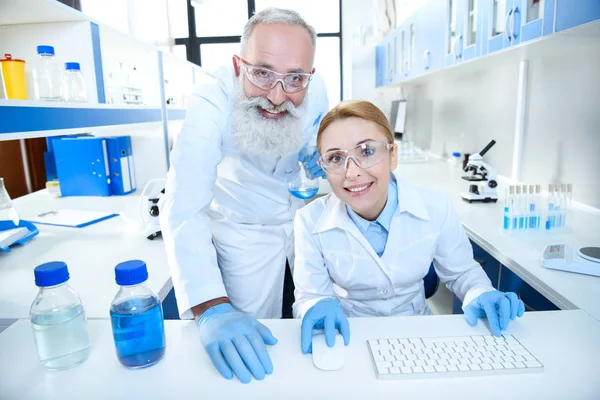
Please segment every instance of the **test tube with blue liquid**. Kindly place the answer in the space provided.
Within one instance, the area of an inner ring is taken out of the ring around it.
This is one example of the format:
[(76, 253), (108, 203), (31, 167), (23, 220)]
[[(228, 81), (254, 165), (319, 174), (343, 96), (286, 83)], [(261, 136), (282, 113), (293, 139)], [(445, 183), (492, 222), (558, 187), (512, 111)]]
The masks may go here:
[(511, 230), (511, 220), (513, 216), (514, 212), (514, 186), (509, 186), (506, 192), (505, 199), (503, 227), (504, 230)]

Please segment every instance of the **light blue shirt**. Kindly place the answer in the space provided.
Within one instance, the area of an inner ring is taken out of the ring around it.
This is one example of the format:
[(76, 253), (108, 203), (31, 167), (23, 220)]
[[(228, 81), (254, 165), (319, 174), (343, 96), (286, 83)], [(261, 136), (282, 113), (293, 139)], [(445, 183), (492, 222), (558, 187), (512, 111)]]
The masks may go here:
[(388, 187), (388, 198), (385, 207), (375, 221), (369, 221), (364, 219), (354, 212), (350, 207), (346, 206), (347, 213), (354, 223), (370, 244), (375, 252), (380, 257), (383, 255), (386, 245), (391, 224), (392, 218), (398, 206), (398, 192), (395, 178), (392, 174), (390, 180)]

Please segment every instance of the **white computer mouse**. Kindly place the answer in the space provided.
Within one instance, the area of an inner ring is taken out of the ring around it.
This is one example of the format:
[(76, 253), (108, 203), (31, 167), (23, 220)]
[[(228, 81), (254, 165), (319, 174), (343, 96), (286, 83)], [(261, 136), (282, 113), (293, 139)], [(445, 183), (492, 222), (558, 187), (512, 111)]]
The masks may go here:
[(319, 369), (328, 371), (333, 370), (337, 370), (343, 367), (345, 363), (345, 346), (343, 337), (338, 332), (336, 335), (334, 348), (328, 347), (324, 334), (314, 333), (312, 340), (312, 352), (314, 365)]

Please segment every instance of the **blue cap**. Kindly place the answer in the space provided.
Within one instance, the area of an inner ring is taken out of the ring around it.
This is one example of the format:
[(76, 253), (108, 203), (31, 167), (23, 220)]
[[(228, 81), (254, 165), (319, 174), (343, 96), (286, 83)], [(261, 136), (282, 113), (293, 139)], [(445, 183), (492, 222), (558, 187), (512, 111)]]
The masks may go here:
[(80, 70), (80, 64), (76, 62), (66, 62), (65, 65), (65, 69), (68, 70)]
[(145, 261), (137, 260), (130, 260), (119, 264), (115, 267), (115, 271), (116, 283), (119, 285), (133, 285), (141, 283), (147, 280), (148, 276), (146, 265)]
[(45, 287), (59, 285), (69, 280), (69, 272), (66, 263), (61, 261), (55, 261), (39, 265), (39, 266), (34, 269), (35, 283), (37, 287)]
[(461, 153), (457, 152), (453, 152), (452, 155), (455, 157), (460, 157)]
[(43, 45), (39, 45), (41, 46), (37, 46), (37, 53), (40, 54), (49, 54), (53, 55), (55, 54), (53, 46)]

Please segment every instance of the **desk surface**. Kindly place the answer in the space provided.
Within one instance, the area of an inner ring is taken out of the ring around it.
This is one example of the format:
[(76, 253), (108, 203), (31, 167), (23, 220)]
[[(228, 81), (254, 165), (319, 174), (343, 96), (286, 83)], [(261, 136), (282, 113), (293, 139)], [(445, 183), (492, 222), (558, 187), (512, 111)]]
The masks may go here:
[[(125, 223), (121, 217), (115, 217), (80, 229), (38, 225), (39, 235), (23, 246), (16, 247), (9, 253), (0, 253), (0, 318), (28, 318), (30, 306), (37, 294), (38, 290), (34, 283), (33, 269), (38, 265), (49, 261), (66, 261), (70, 274), (69, 284), (81, 295), (88, 318), (108, 318), (110, 304), (118, 289), (114, 279), (114, 267), (120, 262), (133, 259), (141, 259), (147, 263), (149, 277), (148, 284), (164, 300), (172, 286), (163, 240), (150, 241)], [(134, 207), (140, 199), (138, 195), (103, 197), (69, 197), (54, 199), (44, 190), (17, 199), (13, 201), (22, 218), (53, 209), (77, 209), (102, 211), (118, 213), (129, 207)]]
[[(505, 183), (499, 182), (499, 199), (497, 203), (468, 203), (460, 198), (460, 191), (468, 191), (468, 182), (461, 179), (464, 174), (462, 170), (450, 167), (448, 163), (442, 160), (431, 159), (426, 163), (401, 163), (394, 172), (397, 176), (412, 184), (437, 190), (448, 196), (453, 202), (454, 207), (470, 239), (476, 243), (547, 298), (562, 309), (582, 309), (600, 321), (600, 277), (596, 277), (548, 269), (541, 267), (540, 258), (544, 247), (549, 244), (565, 243), (572, 246), (600, 246), (600, 217), (575, 209), (570, 214), (570, 226), (563, 231), (545, 232), (508, 233), (502, 229), (503, 206)], [(322, 182), (320, 193), (324, 194), (331, 190), (327, 182)]]
[(411, 317), (350, 319), (351, 342), (346, 351), (346, 364), (341, 370), (325, 372), (314, 368), (311, 355), (302, 355), (300, 351), (300, 320), (263, 320), (280, 342), (269, 350), (274, 366), (274, 374), (245, 386), (236, 380), (226, 381), (215, 370), (200, 343), (196, 326), (190, 321), (166, 321), (167, 351), (163, 360), (150, 368), (134, 371), (122, 367), (116, 359), (109, 320), (89, 321), (92, 349), (90, 358), (81, 365), (67, 371), (47, 372), (37, 360), (29, 320), (19, 320), (0, 335), (0, 399), (139, 398), (253, 398), (259, 399), (302, 398), (398, 398), (399, 393), (404, 398), (552, 398), (575, 399), (600, 397), (600, 382), (597, 377), (600, 366), (600, 323), (582, 311), (529, 312), (520, 320), (512, 323), (507, 332), (518, 338), (544, 365), (544, 372), (514, 375), (397, 381), (380, 381), (376, 379), (365, 341), (372, 338), (433, 336), (463, 336), (473, 334), (490, 334), (483, 322), (474, 328), (470, 327), (461, 315)]

